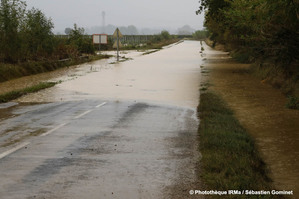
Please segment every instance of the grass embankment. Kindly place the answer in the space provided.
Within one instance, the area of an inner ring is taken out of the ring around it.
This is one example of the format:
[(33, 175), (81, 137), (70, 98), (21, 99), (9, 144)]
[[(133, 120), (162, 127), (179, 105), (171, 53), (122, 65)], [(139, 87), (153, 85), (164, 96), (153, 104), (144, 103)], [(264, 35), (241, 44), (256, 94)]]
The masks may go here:
[(258, 58), (251, 58), (249, 53), (245, 50), (241, 51), (235, 51), (231, 52), (231, 56), (237, 61), (243, 63), (250, 63), (250, 72), (255, 76), (261, 79), (261, 83), (266, 83), (271, 85), (275, 88), (280, 90), (288, 98), (288, 102), (286, 103), (286, 107), (291, 109), (295, 109), (299, 110), (299, 71), (298, 62), (288, 63), (280, 63), (275, 61), (275, 57), (265, 58), (262, 57)]
[(163, 41), (156, 43), (154, 43), (147, 45), (146, 49), (162, 49), (163, 47), (177, 42), (181, 40), (177, 38), (172, 38), (174, 39), (171, 39)]
[[(233, 112), (229, 109), (224, 101), (220, 97), (213, 93), (208, 91), (201, 94), (200, 99), (200, 104), (198, 109), (200, 120), (199, 134), (200, 136), (200, 152), (202, 153), (201, 168), (201, 177), (208, 190), (216, 190), (220, 191), (235, 190), (262, 190), (271, 191), (272, 185), (271, 181), (267, 173), (267, 169), (265, 164), (260, 157), (255, 145), (254, 141), (234, 116)], [(275, 198), (274, 196), (268, 195), (261, 196), (233, 195), (228, 195), (220, 198)], [(216, 198), (220, 196), (215, 196)]]
[(295, 109), (299, 110), (299, 73), (298, 60), (292, 63), (279, 63), (274, 59), (277, 57), (273, 57), (263, 58), (265, 57), (254, 58), (250, 56), (248, 49), (236, 50), (226, 49), (226, 46), (220, 44), (214, 45), (216, 43), (206, 38), (205, 43), (216, 50), (221, 50), (230, 51), (230, 55), (231, 55), (233, 59), (241, 63), (246, 63), (251, 64), (249, 70), (252, 74), (260, 79), (262, 83), (266, 83), (271, 85), (275, 88), (279, 89), (288, 99), (288, 100), (285, 106), (290, 109)]
[(261, 83), (266, 83), (271, 85), (275, 88), (279, 89), (288, 99), (287, 104), (286, 102), (286, 107), (290, 109), (295, 109), (299, 110), (299, 72), (298, 61), (296, 62), (286, 64), (284, 63), (279, 63), (274, 59), (277, 57), (270, 57), (266, 58), (262, 57), (256, 58), (251, 57), (247, 49), (240, 50), (236, 50), (226, 49), (225, 45), (218, 44), (213, 46), (213, 41), (206, 39), (205, 41), (209, 46), (218, 50), (224, 50), (229, 51), (232, 58), (241, 63), (246, 63), (250, 64), (250, 72), (255, 76), (261, 79)]
[[(147, 44), (143, 45), (137, 45), (139, 44), (133, 45), (135, 44), (131, 45), (124, 46), (120, 49), (123, 50), (146, 50), (155, 49), (159, 50), (163, 48), (163, 47), (177, 42), (181, 40), (178, 38), (173, 38), (171, 39), (164, 40), (157, 42), (148, 42)], [(110, 50), (112, 50), (111, 48)]]
[(260, 78), (262, 83), (266, 83), (271, 85), (275, 88), (279, 89), (288, 99), (286, 106), (287, 108), (299, 110), (299, 70), (298, 63), (294, 64), (290, 64), (286, 67), (280, 64), (276, 64), (271, 60), (264, 60), (260, 61), (256, 61), (255, 63), (251, 64), (250, 69), (251, 73)]
[(21, 77), (40, 73), (52, 71), (56, 70), (56, 69), (69, 66), (79, 64), (96, 60), (101, 59), (108, 58), (111, 56), (107, 55), (98, 55), (94, 56), (86, 56), (79, 59), (68, 59), (61, 61), (56, 60), (36, 61), (30, 61), (22, 63), (16, 64), (8, 64), (0, 63), (0, 82), (2, 82)]
[(5, 103), (18, 98), (22, 96), (27, 94), (32, 93), (39, 91), (43, 89), (49, 88), (54, 86), (58, 83), (56, 82), (42, 82), (38, 84), (30, 87), (28, 87), (24, 89), (13, 91), (3, 94), (0, 95), (0, 103)]

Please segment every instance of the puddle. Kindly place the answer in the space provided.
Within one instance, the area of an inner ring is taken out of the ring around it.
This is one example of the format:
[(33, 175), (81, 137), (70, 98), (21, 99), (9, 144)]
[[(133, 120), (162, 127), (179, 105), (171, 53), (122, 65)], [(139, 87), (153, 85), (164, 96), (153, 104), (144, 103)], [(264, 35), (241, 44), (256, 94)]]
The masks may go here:
[[(291, 110), (285, 108), (286, 98), (281, 94), (279, 90), (272, 88), (270, 85), (264, 84), (258, 79), (251, 76), (248, 71), (249, 65), (236, 63), (227, 56), (225, 57), (223, 52), (213, 50), (205, 46), (206, 61), (203, 68), (210, 71), (208, 75), (212, 89), (217, 91), (228, 103), (231, 108), (235, 111), (236, 115), (244, 127), (248, 129), (250, 133), (255, 139), (263, 158), (270, 167), (272, 174), (272, 178), (277, 189), (286, 190), (293, 190), (295, 193), (299, 191), (299, 185), (298, 181), (299, 175), (299, 147), (298, 143), (299, 139), (299, 111)], [(228, 61), (222, 62), (224, 60)]]

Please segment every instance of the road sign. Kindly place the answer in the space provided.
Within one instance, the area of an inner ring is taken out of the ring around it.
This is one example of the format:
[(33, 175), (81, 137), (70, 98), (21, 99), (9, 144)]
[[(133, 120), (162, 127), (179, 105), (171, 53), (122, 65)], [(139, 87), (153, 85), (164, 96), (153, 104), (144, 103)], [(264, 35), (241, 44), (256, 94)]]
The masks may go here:
[(93, 34), (93, 43), (96, 44), (107, 44), (108, 42), (108, 35), (106, 34)]
[(120, 38), (124, 37), (123, 36), (119, 29), (117, 28), (113, 34), (114, 39), (115, 38), (119, 37)]
[(114, 48), (120, 47), (118, 48), (122, 47), (122, 45), (121, 41), (118, 41), (118, 45), (117, 46), (117, 41), (115, 41), (113, 45), (113, 49)]
[(122, 37), (123, 37), (123, 36), (119, 30), (118, 28), (117, 28), (114, 33), (113, 36), (113, 37), (117, 38), (117, 39), (113, 46), (115, 48), (117, 48), (117, 61), (119, 61), (119, 48), (121, 47), (121, 43), (119, 39)]

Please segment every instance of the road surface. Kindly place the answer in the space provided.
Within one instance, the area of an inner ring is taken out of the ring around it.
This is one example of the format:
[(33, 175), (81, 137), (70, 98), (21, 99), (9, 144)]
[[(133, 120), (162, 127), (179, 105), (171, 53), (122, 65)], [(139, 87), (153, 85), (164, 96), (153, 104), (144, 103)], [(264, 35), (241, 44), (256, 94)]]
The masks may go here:
[(190, 189), (199, 189), (200, 183), (197, 177), (196, 166), (199, 160), (197, 128), (199, 123), (196, 113), (196, 107), (198, 103), (201, 59), (199, 52), (201, 46), (199, 42), (191, 41), (186, 41), (149, 55), (134, 55), (133, 60), (117, 64), (100, 61), (78, 67), (70, 75), (59, 77), (65, 81), (53, 88), (23, 97), (15, 102), (0, 105), (0, 198), (14, 199), (19, 198), (173, 198), (188, 198)]

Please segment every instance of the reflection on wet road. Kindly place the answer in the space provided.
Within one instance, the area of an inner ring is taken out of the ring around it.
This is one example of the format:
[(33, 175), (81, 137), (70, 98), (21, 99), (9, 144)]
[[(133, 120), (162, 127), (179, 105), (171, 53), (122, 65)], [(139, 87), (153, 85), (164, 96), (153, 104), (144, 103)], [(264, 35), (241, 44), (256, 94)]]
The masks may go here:
[[(92, 101), (60, 102), (27, 106), (18, 106), (12, 113), (16, 116), (8, 120), (10, 121), (5, 128), (10, 129), (13, 123), (17, 126), (16, 134), (24, 134), (39, 128), (43, 129), (43, 133), (37, 135), (14, 153), (8, 155), (0, 160), (1, 185), (0, 193), (3, 198), (96, 198), (100, 196), (106, 198), (164, 198), (163, 193), (173, 194), (174, 189), (179, 196), (187, 195), (182, 190), (191, 188), (197, 180), (194, 175), (197, 158), (197, 126), (198, 122), (194, 111), (184, 108), (159, 106), (142, 103), (114, 102)], [(8, 143), (2, 138), (1, 143)], [(184, 181), (182, 176), (189, 176)]]
[(140, 53), (134, 53), (134, 60), (110, 65), (111, 60), (103, 60), (75, 67), (55, 78), (64, 82), (50, 89), (26, 96), (16, 101), (20, 104), (12, 103), (0, 107), (0, 198), (139, 198), (183, 198), (190, 197), (188, 191), (193, 187), (199, 187), (199, 183), (195, 173), (196, 164), (200, 155), (197, 151), (197, 131), (198, 121), (196, 115), (196, 107), (198, 103), (201, 59), (199, 55), (200, 42), (187, 41), (150, 55), (140, 56)]

